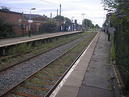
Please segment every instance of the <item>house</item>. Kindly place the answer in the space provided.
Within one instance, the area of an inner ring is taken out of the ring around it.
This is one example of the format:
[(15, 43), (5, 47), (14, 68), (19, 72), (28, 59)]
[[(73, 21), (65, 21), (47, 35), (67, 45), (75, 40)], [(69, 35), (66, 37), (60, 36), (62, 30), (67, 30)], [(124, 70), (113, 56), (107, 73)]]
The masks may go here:
[(40, 16), (32, 18), (33, 22), (31, 25), (32, 34), (33, 33), (35, 33), (40, 31), (40, 28), (42, 24), (47, 22), (48, 18), (45, 16)]
[(0, 18), (4, 19), (4, 21), (8, 23), (13, 25), (13, 30), (16, 34), (17, 35), (21, 35), (27, 32), (24, 31), (24, 25), (23, 27), (22, 21), (24, 20), (23, 13), (14, 12), (6, 10), (0, 10)]
[[(7, 10), (0, 10), (0, 18), (4, 19), (4, 21), (6, 21), (8, 23), (13, 25), (13, 30), (16, 34), (16, 36), (26, 35), (30, 34), (29, 33), (30, 30), (32, 34), (37, 34), (39, 31), (40, 27), (42, 24), (43, 23), (48, 19), (46, 16), (37, 15), (31, 14), (25, 14), (11, 11)], [(30, 22), (29, 24), (30, 16), (32, 21), (31, 24)]]

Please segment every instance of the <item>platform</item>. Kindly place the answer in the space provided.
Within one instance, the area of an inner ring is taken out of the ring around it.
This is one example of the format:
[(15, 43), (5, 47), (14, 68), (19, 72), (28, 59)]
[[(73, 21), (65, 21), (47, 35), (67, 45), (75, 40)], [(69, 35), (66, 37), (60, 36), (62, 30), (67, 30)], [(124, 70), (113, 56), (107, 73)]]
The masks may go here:
[(60, 36), (72, 34), (80, 32), (81, 31), (75, 31), (71, 32), (59, 32), (48, 34), (34, 35), (33, 35), (29, 37), (25, 36), (27, 37), (21, 37), (6, 39), (0, 39), (0, 47), (8, 46), (17, 44), (22, 43), (34, 41), (43, 39), (55, 37)]
[(111, 65), (109, 60), (110, 48), (110, 42), (107, 41), (107, 35), (104, 33), (102, 32), (97, 35), (87, 48), (82, 55), (77, 61), (72, 68), (64, 78), (55, 90), (51, 95), (50, 97), (120, 97), (119, 89), (117, 86), (117, 81), (114, 79), (112, 79), (113, 77), (116, 78), (115, 77), (112, 65)]

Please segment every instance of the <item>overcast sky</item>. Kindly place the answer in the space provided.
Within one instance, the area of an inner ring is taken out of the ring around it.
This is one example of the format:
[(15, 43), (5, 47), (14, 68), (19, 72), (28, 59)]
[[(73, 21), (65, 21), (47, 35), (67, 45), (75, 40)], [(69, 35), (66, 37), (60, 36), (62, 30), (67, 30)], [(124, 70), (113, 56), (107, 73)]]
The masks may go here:
[(51, 11), (53, 15), (53, 17), (56, 16), (57, 12), (57, 9), (59, 9), (59, 5), (62, 4), (62, 15), (71, 19), (77, 19), (80, 24), (83, 18), (82, 13), (86, 14), (85, 15), (85, 18), (91, 19), (94, 24), (99, 24), (101, 26), (103, 23), (105, 19), (105, 17), (106, 11), (103, 10), (103, 6), (101, 2), (101, 0), (0, 0), (0, 6), (5, 6), (10, 8), (10, 10), (19, 12), (30, 13), (30, 9), (32, 8), (36, 8), (36, 10), (33, 10), (32, 13), (34, 14), (47, 15), (49, 18), (50, 16)]

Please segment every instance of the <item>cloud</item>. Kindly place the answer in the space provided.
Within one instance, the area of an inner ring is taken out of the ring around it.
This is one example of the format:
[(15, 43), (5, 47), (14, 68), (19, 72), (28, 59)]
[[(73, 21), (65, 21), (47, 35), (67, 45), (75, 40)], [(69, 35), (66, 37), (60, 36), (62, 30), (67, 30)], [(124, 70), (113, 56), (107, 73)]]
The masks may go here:
[(104, 11), (101, 4), (100, 5), (101, 1), (102, 0), (0, 0), (1, 4), (2, 5), (6, 5), (6, 6), (11, 8), (11, 10), (17, 11), (21, 12), (22, 11), (25, 13), (29, 13), (30, 8), (36, 7), (35, 8), (37, 9), (33, 11), (33, 13), (38, 14), (44, 14), (50, 16), (51, 11), (53, 14), (53, 16), (56, 16), (56, 10), (59, 9), (60, 2), (62, 5), (62, 15), (69, 17), (71, 19), (73, 17), (75, 18), (73, 19), (78, 19), (79, 22), (83, 21), (82, 20), (82, 15), (80, 14), (85, 13), (85, 15), (86, 13), (85, 18), (91, 19), (93, 22), (94, 23), (99, 23), (97, 24), (102, 25), (103, 21), (104, 21), (106, 12), (104, 12)]
[(1, 3), (12, 4), (18, 4), (31, 3), (35, 2), (37, 0), (0, 0)]

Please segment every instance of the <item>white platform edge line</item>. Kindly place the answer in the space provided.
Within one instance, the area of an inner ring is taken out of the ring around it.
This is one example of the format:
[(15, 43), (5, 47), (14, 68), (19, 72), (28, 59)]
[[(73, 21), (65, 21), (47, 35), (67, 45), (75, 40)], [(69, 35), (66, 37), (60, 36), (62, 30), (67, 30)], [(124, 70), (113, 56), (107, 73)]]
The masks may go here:
[(51, 97), (55, 97), (59, 91), (66, 81), (75, 68), (77, 66), (81, 59), (85, 54), (89, 48), (95, 40), (99, 34), (101, 32), (98, 32), (98, 33), (88, 46), (81, 56), (80, 57), (75, 63), (70, 70), (65, 76), (58, 86), (57, 87), (52, 93), (50, 96)]

